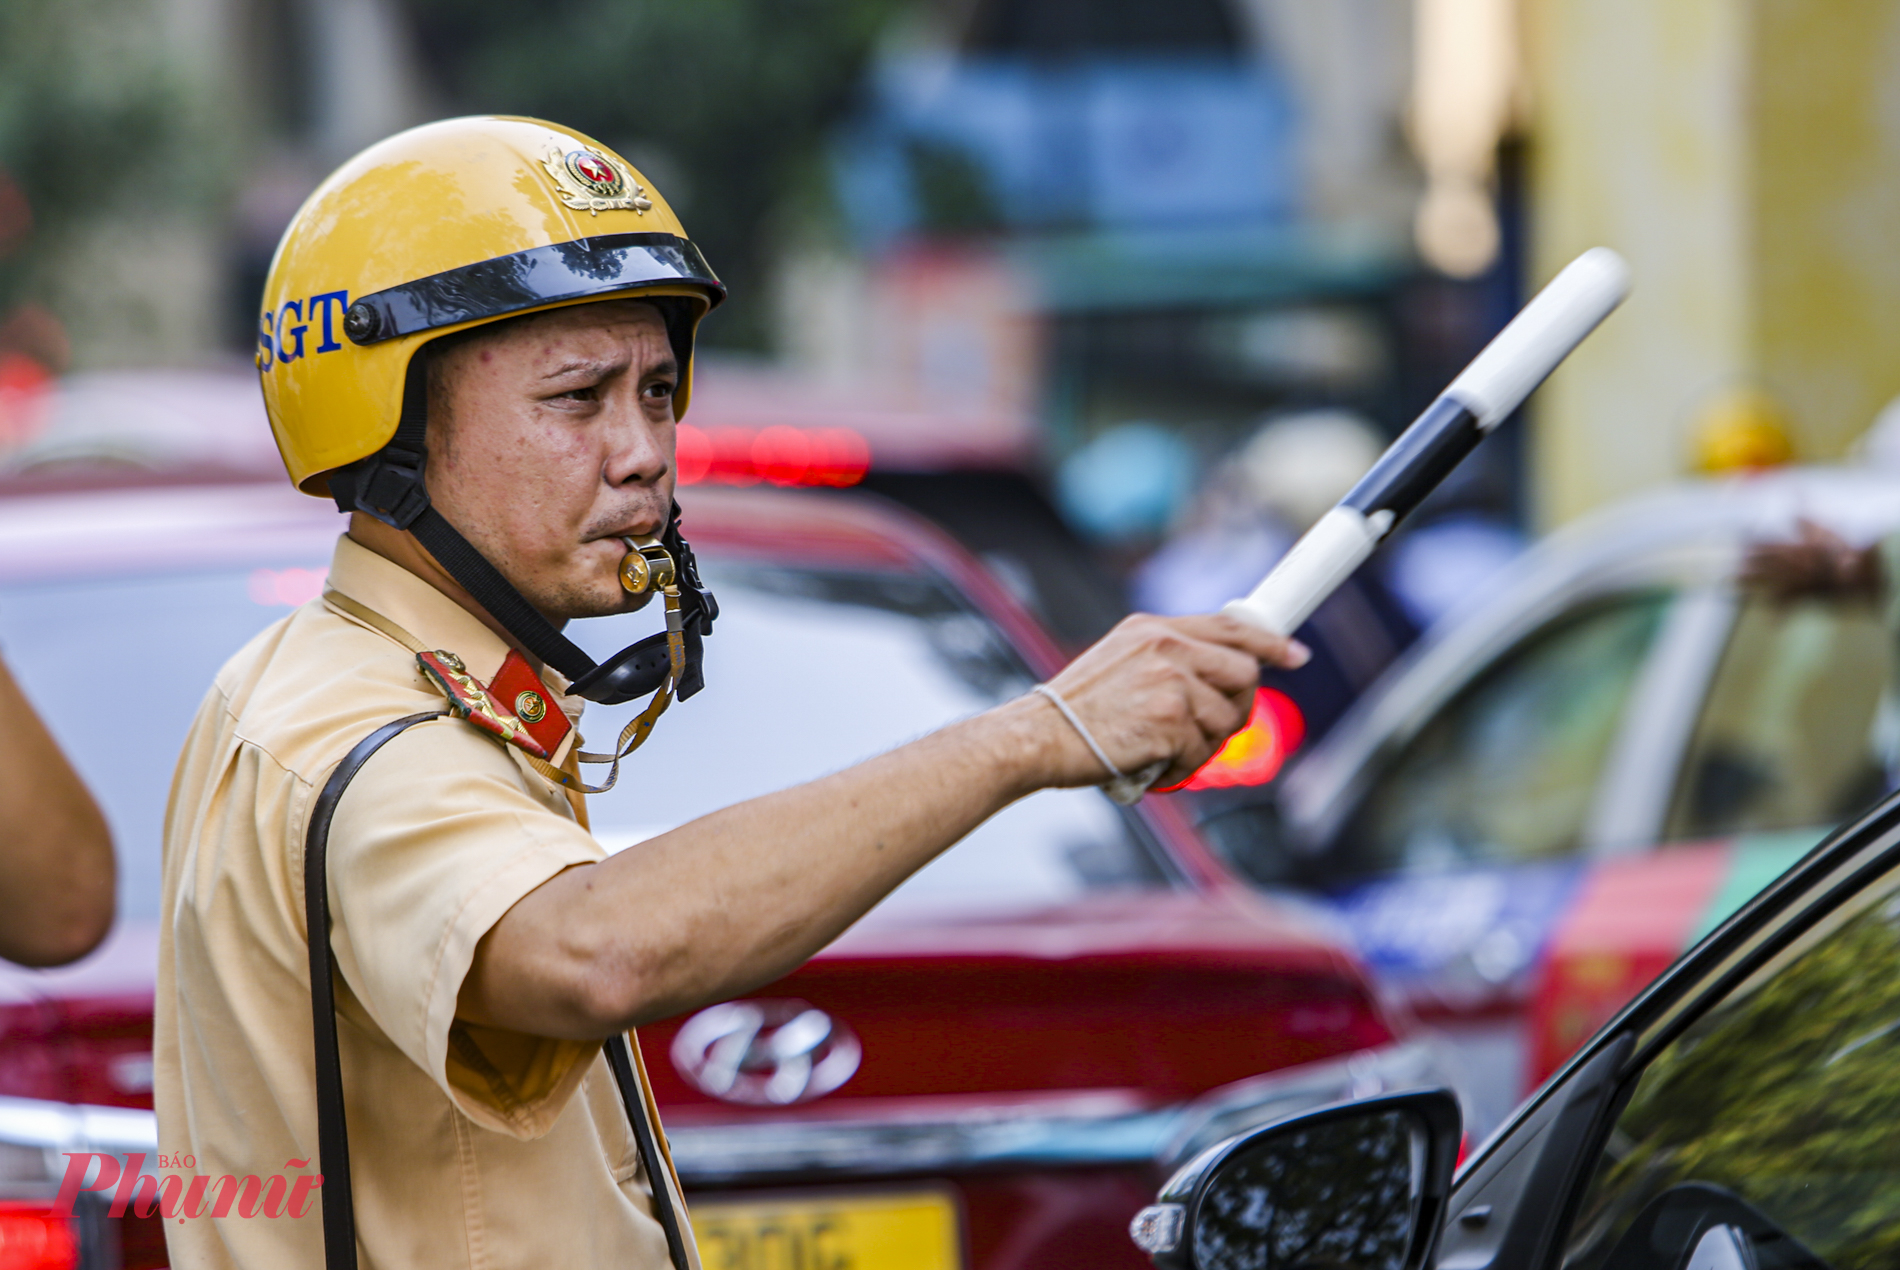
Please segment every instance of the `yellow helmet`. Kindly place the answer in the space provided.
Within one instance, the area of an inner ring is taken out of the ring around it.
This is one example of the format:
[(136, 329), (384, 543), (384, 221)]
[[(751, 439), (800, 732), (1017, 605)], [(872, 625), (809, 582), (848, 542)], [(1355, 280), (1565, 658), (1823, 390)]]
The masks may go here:
[(687, 303), (664, 308), (682, 372), (674, 407), (682, 415), (690, 397), (692, 341), (698, 322), (725, 292), (661, 196), (619, 155), (580, 133), (530, 118), (469, 117), (423, 125), (374, 144), (333, 173), (302, 206), (277, 249), (264, 290), (256, 358), (269, 420), (292, 482), (308, 493), (324, 495), (331, 472), (379, 453), (396, 435), (414, 353), (436, 337), (512, 316), (609, 298), (676, 295)]
[(531, 118), (471, 117), (428, 124), (386, 139), (347, 162), (317, 189), (298, 212), (272, 261), (259, 324), (257, 363), (269, 420), (291, 479), (299, 488), (408, 531), (527, 649), (571, 680), (571, 691), (610, 705), (662, 689), (648, 723), (674, 691), (684, 700), (701, 686), (700, 643), (718, 613), (680, 530), (677, 503), (659, 545), (676, 565), (678, 612), (669, 614), (669, 633), (642, 640), (598, 665), (539, 612), (431, 504), (425, 481), (426, 383), (416, 352), (435, 338), (514, 316), (605, 299), (656, 297), (680, 368), (675, 417), (688, 406), (696, 325), (725, 293), (671, 210), (622, 157), (579, 133)]
[(1793, 447), (1789, 437), (1791, 426), (1788, 413), (1774, 397), (1754, 387), (1725, 391), (1704, 405), (1696, 420), (1693, 437), (1697, 468), (1711, 474), (1761, 470), (1787, 464), (1793, 457)]

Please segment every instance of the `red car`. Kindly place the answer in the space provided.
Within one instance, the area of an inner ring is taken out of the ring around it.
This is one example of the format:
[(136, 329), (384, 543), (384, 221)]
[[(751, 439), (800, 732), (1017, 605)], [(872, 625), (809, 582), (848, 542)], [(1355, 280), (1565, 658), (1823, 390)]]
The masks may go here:
[[(808, 966), (751, 996), (643, 1031), (646, 1054), (710, 1266), (1014, 1267), (1142, 1264), (1123, 1231), (1170, 1163), (1202, 1143), (1291, 1108), (1418, 1081), (1429, 1055), (1397, 1039), (1357, 963), (1309, 912), (1240, 885), (1164, 798), (1125, 811), (1092, 790), (1046, 792), (1012, 806), (925, 870)], [(222, 661), (256, 630), (318, 593), (339, 519), (322, 504), (270, 484), (24, 495), (0, 502), (0, 647), (107, 808), (122, 858), (121, 920), (105, 949), (68, 971), (0, 971), (0, 1094), (69, 1103), (147, 1108), (161, 821), (174, 755), (201, 695)], [(596, 833), (617, 850), (729, 802), (825, 772), (1022, 691), (1060, 664), (1053, 646), (1013, 599), (958, 546), (914, 518), (852, 494), (700, 488), (689, 492), (686, 524), (723, 611), (706, 651), (707, 692), (673, 710), (616, 791), (590, 800)], [(122, 1231), (129, 1265), (163, 1264), (149, 1222)], [(578, 638), (618, 647), (645, 617), (582, 625)], [(11, 1122), (0, 1098), (0, 1139), (51, 1148)], [(590, 707), (585, 730), (611, 736), (619, 712)]]

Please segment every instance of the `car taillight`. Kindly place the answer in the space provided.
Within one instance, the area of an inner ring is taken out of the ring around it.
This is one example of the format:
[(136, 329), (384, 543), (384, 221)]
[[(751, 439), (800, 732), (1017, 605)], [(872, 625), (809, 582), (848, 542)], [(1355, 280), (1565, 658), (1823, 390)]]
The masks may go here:
[(851, 486), (862, 480), (870, 465), (870, 449), (863, 435), (843, 427), (801, 429), (779, 424), (756, 431), (727, 425), (704, 430), (682, 423), (677, 429), (676, 454), (679, 484), (688, 485), (704, 481), (742, 485), (765, 483), (784, 486)]
[(0, 1270), (71, 1270), (78, 1265), (78, 1246), (70, 1219), (56, 1215), (50, 1204), (19, 1201), (0, 1201)]
[(1283, 692), (1264, 687), (1257, 690), (1254, 705), (1247, 724), (1227, 741), (1220, 751), (1183, 784), (1168, 788), (1190, 790), (1264, 785), (1272, 780), (1304, 739), (1305, 719), (1297, 704)]

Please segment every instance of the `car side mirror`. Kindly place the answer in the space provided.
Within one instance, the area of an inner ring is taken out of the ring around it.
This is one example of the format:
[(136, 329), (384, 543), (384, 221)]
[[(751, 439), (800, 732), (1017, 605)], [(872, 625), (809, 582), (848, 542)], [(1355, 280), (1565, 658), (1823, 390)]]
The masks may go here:
[(1462, 1115), (1450, 1091), (1430, 1090), (1378, 1097), (1318, 1110), (1243, 1134), (1210, 1148), (1179, 1171), (1131, 1224), (1131, 1236), (1162, 1270), (1311, 1270), (1315, 1267), (1352, 1267), (1367, 1270), (1417, 1270), (1426, 1264), (1440, 1233), (1458, 1152)]

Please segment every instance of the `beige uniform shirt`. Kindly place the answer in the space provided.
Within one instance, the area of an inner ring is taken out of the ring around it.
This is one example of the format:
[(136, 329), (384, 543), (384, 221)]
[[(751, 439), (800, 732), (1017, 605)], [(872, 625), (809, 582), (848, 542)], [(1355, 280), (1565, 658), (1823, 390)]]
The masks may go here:
[[(337, 809), (327, 851), (339, 1022), (358, 1236), (364, 1270), (545, 1266), (661, 1268), (670, 1264), (635, 1143), (599, 1046), (472, 1027), (456, 1021), (456, 1001), (478, 941), (515, 902), (561, 870), (604, 857), (559, 788), (534, 772), (518, 752), (464, 721), (448, 718), (417, 725), (391, 741), (358, 772)], [(303, 887), (303, 842), (312, 802), (345, 753), (381, 724), (447, 704), (399, 642), (318, 599), (266, 630), (226, 664), (192, 725), (174, 782), (166, 827), (155, 1029), (155, 1095), (164, 1172), (215, 1177), (317, 1172), (318, 1156)], [(335, 553), (329, 585), (435, 648), (455, 652), (484, 683), (500, 668), (507, 646), (471, 615), (416, 576), (344, 538)], [(212, 1214), (165, 1223), (175, 1266), (289, 1270), (322, 1266), (320, 1214), (314, 1203), (302, 1218)], [(556, 698), (578, 722), (579, 700)]]

